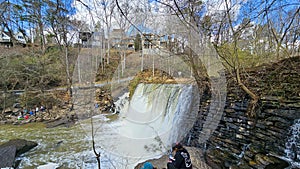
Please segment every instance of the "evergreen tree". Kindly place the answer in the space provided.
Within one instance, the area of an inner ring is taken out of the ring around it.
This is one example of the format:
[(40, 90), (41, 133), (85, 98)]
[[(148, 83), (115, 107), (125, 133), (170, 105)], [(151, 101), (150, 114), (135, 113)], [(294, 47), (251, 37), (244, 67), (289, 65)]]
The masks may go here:
[(134, 43), (135, 51), (140, 51), (142, 49), (142, 45), (141, 36), (140, 34), (137, 34), (135, 38)]

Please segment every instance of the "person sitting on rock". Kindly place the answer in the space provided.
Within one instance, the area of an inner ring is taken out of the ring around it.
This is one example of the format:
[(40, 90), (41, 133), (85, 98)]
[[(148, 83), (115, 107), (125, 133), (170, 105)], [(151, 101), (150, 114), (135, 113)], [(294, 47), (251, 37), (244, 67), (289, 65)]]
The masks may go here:
[(174, 143), (172, 146), (172, 153), (175, 153), (174, 159), (173, 157), (170, 157), (168, 162), (167, 165), (167, 169), (192, 169), (192, 165), (189, 153), (188, 152), (180, 143)]
[(20, 112), (18, 117), (16, 118), (19, 120), (23, 120), (24, 119), (23, 114), (23, 112)]
[(31, 116), (34, 115), (34, 111), (32, 110), (31, 109), (29, 113)]
[(45, 111), (45, 107), (43, 106), (41, 106), (40, 109), (40, 111), (44, 112)]
[(29, 111), (25, 108), (24, 107), (23, 111), (26, 115), (28, 112)]
[(24, 116), (25, 120), (29, 119), (29, 115), (27, 114)]

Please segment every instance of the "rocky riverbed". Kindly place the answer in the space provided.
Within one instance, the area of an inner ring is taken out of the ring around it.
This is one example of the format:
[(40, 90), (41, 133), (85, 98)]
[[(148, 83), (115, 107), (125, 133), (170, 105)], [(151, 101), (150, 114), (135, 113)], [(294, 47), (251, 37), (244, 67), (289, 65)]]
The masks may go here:
[[(10, 106), (3, 110), (0, 114), (0, 125), (7, 124), (15, 124), (13, 125), (25, 124), (35, 122), (45, 122), (48, 127), (55, 127), (61, 125), (67, 126), (71, 125), (80, 118), (81, 119), (87, 118), (84, 113), (80, 113), (80, 111), (73, 110), (73, 106), (69, 100), (64, 97), (65, 93), (60, 92), (60, 98), (56, 99), (60, 101), (57, 103), (47, 103), (47, 105), (52, 105), (48, 107), (45, 107), (45, 110), (41, 110), (39, 105), (37, 106), (40, 111), (35, 111), (36, 108), (34, 107), (26, 111), (28, 113), (24, 113), (25, 106), (21, 105), (20, 103), (16, 103)], [(115, 113), (115, 106), (113, 102), (113, 98), (108, 90), (100, 88), (96, 90), (95, 99), (91, 106), (95, 110), (95, 114), (108, 113)], [(32, 114), (29, 113), (30, 110), (34, 110)], [(21, 116), (22, 113), (22, 118)]]

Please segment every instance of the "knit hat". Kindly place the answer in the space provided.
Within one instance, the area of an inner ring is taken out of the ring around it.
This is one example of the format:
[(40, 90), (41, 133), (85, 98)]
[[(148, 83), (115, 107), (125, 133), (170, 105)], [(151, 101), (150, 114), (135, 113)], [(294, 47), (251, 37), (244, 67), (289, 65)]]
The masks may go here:
[(141, 169), (153, 169), (153, 165), (149, 162), (146, 162)]

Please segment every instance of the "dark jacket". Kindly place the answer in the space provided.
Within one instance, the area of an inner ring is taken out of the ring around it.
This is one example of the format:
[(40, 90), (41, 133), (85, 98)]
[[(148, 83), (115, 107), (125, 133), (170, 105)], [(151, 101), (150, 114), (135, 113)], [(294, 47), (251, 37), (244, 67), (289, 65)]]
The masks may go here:
[(177, 151), (174, 157), (174, 158), (176, 160), (172, 161), (172, 163), (176, 169), (192, 169), (192, 165), (191, 161), (190, 156), (186, 149), (183, 148), (178, 150)]

